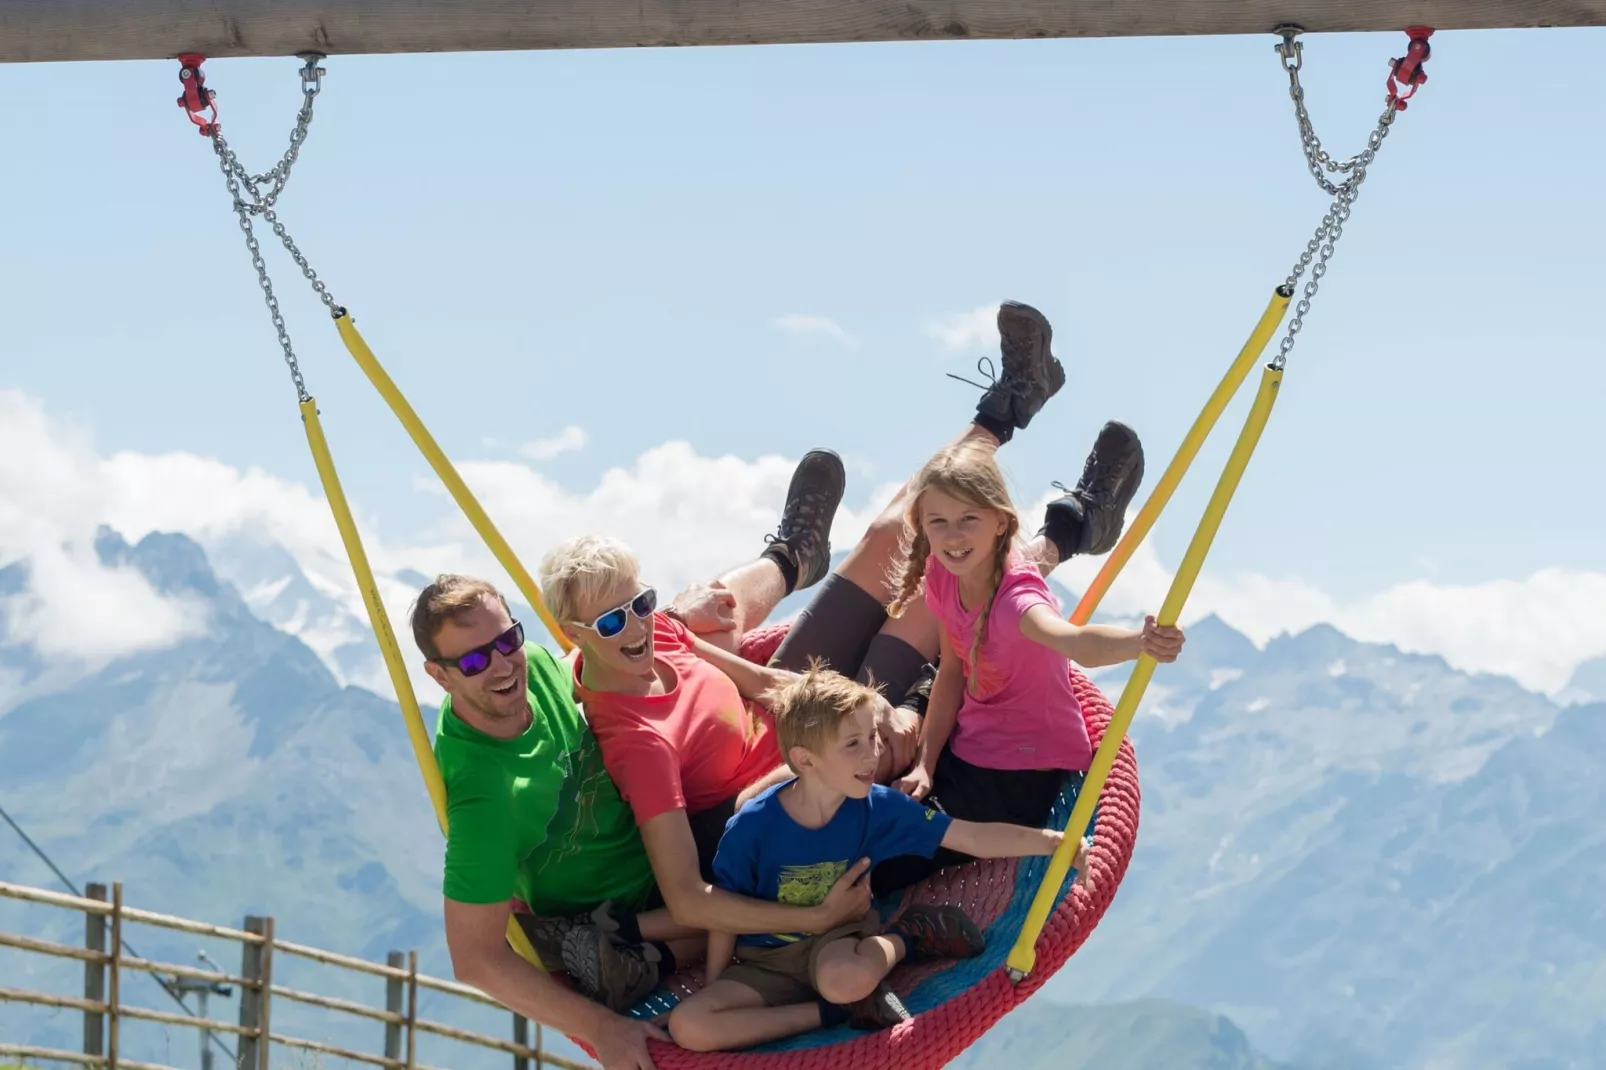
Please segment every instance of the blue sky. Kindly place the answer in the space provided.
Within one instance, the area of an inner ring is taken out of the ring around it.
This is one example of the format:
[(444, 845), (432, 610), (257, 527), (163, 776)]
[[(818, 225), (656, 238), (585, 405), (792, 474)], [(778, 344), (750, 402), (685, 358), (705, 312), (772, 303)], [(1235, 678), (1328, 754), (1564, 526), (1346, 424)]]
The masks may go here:
[[(1022, 499), (1033, 500), (1055, 479), (1071, 484), (1100, 421), (1118, 416), (1145, 435), (1153, 480), (1327, 206), (1300, 154), (1287, 85), (1271, 37), (992, 42), (335, 58), (280, 215), (451, 454), (466, 461), (514, 459), (514, 446), (582, 427), (587, 444), (539, 463), (541, 472), (578, 492), (667, 439), (685, 439), (700, 456), (782, 454), (829, 444), (851, 460), (850, 503), (905, 475), (967, 419), (976, 393), (943, 373), (973, 374), (978, 347), (947, 348), (929, 327), (1007, 296), (1035, 303), (1051, 316), (1070, 385), (1004, 455)], [(1273, 422), (1210, 560), (1216, 572), (1293, 576), (1343, 601), (1420, 579), (1447, 586), (1521, 580), (1544, 568), (1603, 573), (1606, 372), (1597, 320), (1606, 220), (1598, 205), (1603, 31), (1441, 32), (1424, 86), (1378, 157), (1297, 347)], [(92, 435), (100, 453), (186, 451), (309, 485), (314, 479), (275, 338), (212, 153), (176, 107), (177, 63), (0, 66), (0, 201), (11, 209), (0, 267), (1, 380)], [(439, 519), (414, 488), (423, 463), (356, 371), (295, 266), (271, 246), (267, 260), (352, 495), (395, 538), (416, 537)], [(1387, 59), (1403, 52), (1404, 34), (1307, 37), (1304, 80), (1317, 130), (1335, 156), (1357, 152), (1381, 111)], [(299, 101), (296, 59), (209, 61), (226, 134), (254, 172), (278, 159)], [(1247, 403), (1246, 389), (1153, 537), (1158, 555), (1175, 564)], [(842, 334), (785, 331), (785, 316), (827, 318)]]

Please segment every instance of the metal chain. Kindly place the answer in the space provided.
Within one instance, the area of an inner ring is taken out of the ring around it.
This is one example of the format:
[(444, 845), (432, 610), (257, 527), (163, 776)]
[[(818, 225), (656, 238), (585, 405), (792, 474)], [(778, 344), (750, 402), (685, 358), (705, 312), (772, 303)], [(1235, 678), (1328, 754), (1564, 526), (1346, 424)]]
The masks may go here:
[[(335, 312), (335, 302), (303, 256), (274, 210), (277, 198), (284, 190), (312, 120), (314, 99), (321, 89), (321, 77), (325, 72), (318, 64), (320, 56), (308, 55), (301, 73), (304, 98), (286, 153), (272, 169), (262, 175), (251, 175), (242, 165), (216, 125), (211, 128), (212, 142), (259, 280), (299, 401), (305, 403), (310, 398), (250, 217), (260, 214), (269, 224), (309, 280), (325, 305)], [(250, 193), (249, 201), (243, 194), (242, 187)]]
[[(1398, 110), (1396, 102), (1391, 98), (1375, 129), (1369, 135), (1366, 149), (1345, 161), (1334, 160), (1321, 145), (1306, 108), (1298, 71), (1302, 68), (1302, 44), (1296, 38), (1296, 30), (1285, 28), (1278, 30), (1284, 41), (1275, 47), (1290, 78), (1290, 95), (1293, 101), (1304, 154), (1311, 173), (1320, 187), (1335, 198), (1283, 285), (1282, 292), (1292, 298), (1301, 277), (1309, 268), (1310, 276), (1271, 366), (1282, 371), (1321, 281), (1370, 166), (1388, 134)], [(1347, 174), (1341, 182), (1333, 182), (1326, 174)]]

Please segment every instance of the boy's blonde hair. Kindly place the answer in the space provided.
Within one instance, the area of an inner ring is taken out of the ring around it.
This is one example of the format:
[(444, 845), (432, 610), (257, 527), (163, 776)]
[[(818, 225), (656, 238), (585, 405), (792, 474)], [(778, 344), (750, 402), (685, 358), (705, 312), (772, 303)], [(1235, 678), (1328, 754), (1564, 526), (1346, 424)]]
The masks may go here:
[(836, 739), (842, 724), (864, 705), (876, 703), (880, 692), (825, 667), (815, 658), (798, 678), (768, 692), (764, 700), (773, 712), (781, 755), (793, 773), (799, 772), (791, 757), (792, 747), (799, 747), (814, 754), (822, 754)]
[(639, 564), (633, 552), (620, 540), (610, 536), (582, 535), (560, 544), (546, 555), (539, 568), (542, 596), (551, 612), (562, 623), (579, 623), (579, 607), (598, 598), (607, 589), (623, 579), (636, 579), (639, 575)]

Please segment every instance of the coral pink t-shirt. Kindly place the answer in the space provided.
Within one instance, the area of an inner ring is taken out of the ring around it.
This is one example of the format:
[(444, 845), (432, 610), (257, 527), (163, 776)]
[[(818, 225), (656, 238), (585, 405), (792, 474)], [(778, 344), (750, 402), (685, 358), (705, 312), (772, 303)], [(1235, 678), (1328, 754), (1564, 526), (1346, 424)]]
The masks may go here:
[(924, 582), (925, 599), (944, 630), (951, 649), (965, 669), (968, 685), (949, 744), (955, 755), (975, 765), (1000, 770), (1029, 769), (1088, 770), (1092, 749), (1080, 705), (1071, 687), (1066, 657), (1022, 635), (1021, 619), (1032, 606), (1046, 605), (1058, 616), (1061, 608), (1041, 575), (1022, 555), (1012, 550), (998, 588), (977, 666), (969, 664), (975, 626), (982, 606), (962, 607), (957, 579), (936, 560), (928, 561)]
[(671, 688), (663, 695), (637, 695), (591, 691), (581, 683), (583, 657), (575, 658), (573, 675), (576, 691), (601, 750), (604, 765), (640, 825), (665, 812), (683, 808), (692, 816), (723, 802), (777, 767), (782, 761), (771, 715), (757, 704), (747, 704), (728, 675), (696, 655), (688, 629), (660, 612), (653, 615), (654, 660), (672, 671)]

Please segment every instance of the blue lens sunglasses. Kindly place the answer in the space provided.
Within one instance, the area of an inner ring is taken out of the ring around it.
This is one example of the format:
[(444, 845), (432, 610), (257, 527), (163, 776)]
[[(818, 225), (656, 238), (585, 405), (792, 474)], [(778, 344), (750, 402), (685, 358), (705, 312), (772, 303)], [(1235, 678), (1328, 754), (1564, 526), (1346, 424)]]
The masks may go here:
[(632, 613), (639, 618), (647, 618), (655, 611), (657, 604), (657, 596), (654, 588), (648, 586), (631, 600), (600, 615), (589, 625), (576, 621), (575, 624), (593, 631), (601, 638), (612, 638), (622, 633), (628, 622), (628, 613)]
[(515, 621), (511, 627), (487, 643), (472, 649), (457, 657), (431, 659), (437, 664), (455, 668), (465, 677), (475, 676), (489, 669), (493, 659), (492, 650), (510, 656), (524, 646), (524, 632), (522, 624)]

